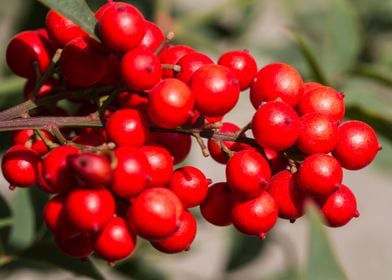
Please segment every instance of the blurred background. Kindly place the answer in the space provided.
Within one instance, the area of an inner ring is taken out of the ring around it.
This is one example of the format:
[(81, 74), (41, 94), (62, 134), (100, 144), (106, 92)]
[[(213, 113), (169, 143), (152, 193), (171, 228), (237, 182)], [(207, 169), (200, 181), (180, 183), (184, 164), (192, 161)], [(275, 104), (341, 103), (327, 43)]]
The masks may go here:
[[(0, 202), (0, 237), (9, 234), (7, 244), (0, 244), (0, 279), (48, 279), (99, 278), (97, 270), (109, 279), (251, 279), (338, 279), (392, 279), (392, 243), (390, 238), (392, 206), (391, 166), (392, 156), (392, 1), (378, 0), (240, 0), (147, 0), (142, 1), (127, 1), (141, 9), (147, 19), (153, 20), (166, 32), (175, 31), (175, 43), (183, 43), (208, 54), (215, 60), (226, 50), (247, 49), (257, 59), (259, 68), (268, 63), (279, 61), (291, 64), (299, 70), (306, 81), (319, 81), (344, 92), (347, 106), (346, 118), (362, 120), (369, 123), (377, 130), (383, 149), (371, 166), (357, 172), (344, 172), (344, 183), (351, 187), (356, 195), (361, 216), (342, 228), (333, 229), (322, 227), (314, 217), (302, 218), (293, 224), (281, 219), (266, 240), (243, 236), (231, 228), (217, 228), (200, 219), (198, 234), (190, 252), (173, 255), (160, 254), (141, 241), (137, 252), (128, 260), (111, 269), (96, 259), (86, 264), (70, 259), (46, 244), (34, 244), (37, 225), (42, 223), (41, 211), (45, 197), (35, 191), (19, 190), (11, 193), (6, 182), (2, 180), (0, 192), (4, 198)], [(22, 101), (22, 91), (25, 81), (9, 73), (5, 61), (5, 49), (10, 38), (19, 31), (43, 27), (47, 8), (35, 0), (0, 0), (0, 110), (5, 109)], [(203, 156), (195, 144), (185, 164), (192, 164), (201, 169), (215, 182), (224, 180), (224, 167)], [(249, 121), (254, 110), (249, 102), (248, 94), (244, 91), (237, 107), (224, 119), (244, 126)], [(3, 152), (10, 144), (9, 134), (2, 133), (0, 145)], [(93, 11), (105, 2), (101, 0), (86, 1)], [(314, 263), (321, 271), (311, 274)], [(11, 214), (13, 218), (12, 222), (6, 221)]]

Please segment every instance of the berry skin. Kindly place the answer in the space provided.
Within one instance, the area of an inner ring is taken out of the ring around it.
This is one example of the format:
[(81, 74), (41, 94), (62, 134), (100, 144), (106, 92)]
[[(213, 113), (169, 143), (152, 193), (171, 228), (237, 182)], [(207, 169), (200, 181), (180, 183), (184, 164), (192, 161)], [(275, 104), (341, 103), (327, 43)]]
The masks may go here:
[(181, 202), (173, 192), (165, 188), (150, 188), (145, 190), (135, 198), (131, 202), (128, 212), (128, 224), (136, 231), (137, 235), (149, 240), (157, 240), (165, 238), (176, 232), (179, 226), (179, 219), (183, 212)]
[(121, 197), (128, 198), (134, 196), (138, 194), (146, 188), (148, 184), (151, 177), (151, 168), (147, 159), (143, 152), (138, 149), (130, 147), (119, 147), (114, 150), (114, 154), (116, 158), (116, 166), (113, 171), (113, 179), (111, 185), (111, 190), (117, 195)]
[(181, 71), (177, 72), (174, 74), (175, 78), (179, 79), (188, 84), (194, 72), (198, 70), (201, 66), (209, 64), (214, 64), (213, 60), (205, 54), (197, 52), (192, 52), (185, 55), (180, 59), (178, 60), (177, 65), (181, 66)]
[(252, 121), (251, 126), (254, 137), (258, 144), (265, 148), (277, 151), (282, 151), (292, 146), (296, 142), (299, 132), (299, 118), (296, 112), (286, 103), (278, 101), (271, 101), (261, 105), (254, 115)]
[(240, 85), (240, 90), (242, 91), (248, 88), (256, 75), (257, 71), (257, 64), (255, 60), (249, 53), (247, 50), (237, 50), (231, 51), (226, 52), (220, 56), (218, 60), (218, 64), (226, 67), (230, 69), (236, 76), (239, 81)]
[(165, 37), (161, 29), (155, 23), (146, 20), (145, 23), (145, 34), (143, 38), (138, 47), (153, 52), (162, 44), (165, 38)]
[(209, 64), (201, 67), (195, 72), (193, 74), (190, 83), (190, 87), (195, 96), (196, 109), (202, 114), (210, 117), (222, 116), (231, 110), (235, 105), (239, 99), (240, 89), (239, 81), (230, 69), (220, 65)]
[(93, 247), (93, 243), (90, 235), (88, 234), (80, 234), (76, 236), (64, 239), (64, 238), (56, 236), (56, 233), (55, 235), (55, 242), (56, 244), (62, 252), (72, 257), (77, 258), (84, 259), (86, 258), (93, 253), (94, 249)]
[(137, 110), (133, 109), (120, 109), (111, 115), (107, 120), (105, 127), (109, 140), (110, 138), (117, 146), (139, 147), (143, 146), (149, 134), (148, 125), (147, 121), (145, 119), (143, 114)]
[[(173, 45), (165, 48), (160, 52), (158, 56), (162, 64), (165, 64), (174, 65), (184, 56), (195, 51), (194, 49), (186, 45)], [(173, 78), (174, 76), (174, 71), (170, 69), (164, 69), (163, 72), (162, 77), (165, 78)]]
[(342, 123), (338, 129), (338, 142), (333, 152), (334, 157), (339, 161), (343, 168), (351, 170), (357, 170), (363, 168), (371, 163), (375, 157), (377, 153), (381, 148), (378, 141), (375, 131), (367, 124), (361, 121), (351, 120)]
[(59, 47), (62, 48), (70, 41), (75, 38), (89, 35), (77, 25), (70, 20), (58, 13), (54, 10), (50, 10), (47, 14), (45, 23), (45, 27), (51, 40)]
[(6, 54), (6, 59), (8, 66), (12, 72), (21, 77), (32, 79), (36, 79), (35, 69), (33, 65), (35, 61), (41, 74), (46, 71), (54, 53), (54, 49), (49, 39), (38, 31), (23, 31), (23, 32), (16, 34), (10, 41), (7, 47)]
[(192, 214), (188, 211), (184, 211), (184, 212), (180, 219), (180, 225), (176, 232), (166, 238), (156, 241), (151, 242), (152, 246), (156, 249), (162, 252), (170, 254), (177, 253), (184, 251), (190, 250), (190, 245), (195, 238), (197, 229), (197, 225), (196, 220)]
[(270, 194), (264, 191), (259, 196), (247, 201), (236, 200), (233, 205), (231, 215), (232, 221), (234, 226), (241, 232), (245, 234), (258, 236), (263, 239), (266, 237), (266, 233), (274, 226), (277, 220), (278, 216), (278, 208), (277, 204)]
[[(36, 94), (35, 98), (38, 99), (48, 95), (52, 94), (55, 88), (59, 86), (59, 82), (56, 80), (52, 79), (48, 79), (47, 81), (43, 83)], [(26, 83), (24, 89), (23, 94), (24, 92), (24, 97), (26, 100), (30, 98), (33, 98), (33, 92), (36, 85), (36, 81), (33, 79), (29, 79)]]
[(98, 235), (94, 242), (94, 251), (101, 257), (111, 263), (115, 261), (123, 259), (131, 255), (135, 249), (136, 245), (136, 235), (132, 231), (128, 230), (126, 223), (123, 218), (117, 217), (113, 217), (106, 225)]
[(2, 159), (1, 167), (4, 178), (11, 184), (11, 188), (16, 187), (30, 187), (37, 183), (37, 168), (40, 161), (39, 154), (35, 151), (22, 145), (14, 145), (6, 151)]
[(335, 191), (339, 187), (342, 182), (343, 174), (342, 168), (338, 161), (333, 157), (327, 154), (318, 153), (308, 156), (303, 162), (299, 168), (297, 174), (297, 182), (300, 188), (307, 194), (316, 197), (320, 197), (329, 195)]
[(303, 91), (302, 87), (303, 83), (301, 76), (296, 69), (289, 65), (284, 63), (271, 63), (259, 70), (251, 86), (250, 93), (250, 100), (255, 109), (257, 109), (263, 101), (272, 101), (278, 98), (292, 107), (295, 107), (301, 98)]
[(175, 165), (180, 163), (185, 160), (189, 153), (191, 149), (192, 144), (192, 140), (190, 135), (177, 133), (153, 132), (152, 134), (152, 138), (154, 142), (168, 150), (174, 159), (173, 164)]
[(297, 110), (300, 116), (301, 116), (307, 113), (316, 112), (327, 115), (338, 121), (342, 120), (344, 116), (345, 111), (344, 98), (343, 94), (330, 87), (324, 86), (319, 86), (303, 94), (303, 95), (298, 103)]
[(338, 227), (342, 226), (346, 224), (354, 217), (358, 217), (359, 213), (357, 209), (357, 204), (355, 196), (352, 192), (346, 185), (342, 184), (334, 193), (327, 197), (318, 201), (321, 211), (325, 219), (326, 224), (331, 227)]
[(177, 79), (170, 78), (161, 81), (151, 90), (147, 109), (150, 119), (157, 125), (164, 128), (176, 128), (186, 123), (194, 105), (194, 96), (189, 87), (183, 82)]
[(111, 50), (119, 52), (124, 52), (139, 45), (145, 34), (145, 19), (138, 9), (132, 5), (127, 3), (118, 3), (108, 7), (100, 17), (98, 24), (99, 35), (105, 45)]
[(122, 58), (121, 63), (121, 71), (122, 77), (127, 86), (133, 90), (140, 91), (151, 89), (155, 85), (160, 81), (162, 74), (162, 69), (161, 64), (158, 58), (151, 51), (140, 48), (130, 49)]
[(176, 194), (183, 204), (184, 208), (191, 208), (196, 206), (203, 202), (207, 195), (208, 189), (208, 181), (204, 174), (198, 169), (194, 167), (190, 166), (183, 166), (183, 167), (176, 169), (173, 173), (170, 181), (167, 187), (171, 190)]
[(60, 61), (59, 61), (62, 74), (67, 81), (76, 86), (85, 87), (91, 86), (101, 80), (108, 71), (109, 60), (109, 56), (103, 46), (92, 38), (87, 36), (82, 37), (78, 37), (70, 41), (64, 48), (61, 54)]
[(170, 153), (164, 148), (159, 146), (150, 145), (148, 146), (144, 146), (140, 149), (144, 154), (151, 168), (151, 172), (150, 173), (151, 177), (148, 183), (148, 187), (165, 187), (169, 182), (173, 172), (173, 159)]
[(65, 211), (72, 224), (81, 231), (86, 232), (91, 232), (89, 231), (97, 232), (101, 230), (110, 220), (113, 216), (115, 212), (115, 202), (111, 193), (103, 188), (101, 189), (75, 189), (68, 194), (65, 204)]
[(269, 185), (267, 191), (273, 198), (277, 204), (278, 209), (280, 218), (288, 219), (293, 222), (298, 218), (303, 215), (305, 196), (298, 186), (295, 179), (294, 175), (287, 170), (283, 170), (276, 174), (272, 177)]
[(313, 112), (315, 113), (308, 113), (304, 115), (300, 118), (299, 135), (296, 144), (299, 149), (303, 152), (307, 154), (322, 153), (328, 153), (332, 151), (335, 147), (337, 142), (338, 136), (338, 125), (336, 121), (330, 116), (319, 113)]
[(231, 210), (234, 199), (234, 197), (227, 183), (225, 182), (220, 182), (214, 184), (209, 187), (207, 196), (205, 200), (200, 204), (200, 210), (203, 217), (210, 223), (217, 226), (226, 226), (232, 224), (231, 217)]
[(226, 168), (226, 174), (227, 182), (234, 194), (244, 198), (251, 198), (260, 194), (267, 185), (271, 175), (271, 171), (267, 161), (262, 155), (255, 150), (246, 150), (237, 152), (228, 160)]

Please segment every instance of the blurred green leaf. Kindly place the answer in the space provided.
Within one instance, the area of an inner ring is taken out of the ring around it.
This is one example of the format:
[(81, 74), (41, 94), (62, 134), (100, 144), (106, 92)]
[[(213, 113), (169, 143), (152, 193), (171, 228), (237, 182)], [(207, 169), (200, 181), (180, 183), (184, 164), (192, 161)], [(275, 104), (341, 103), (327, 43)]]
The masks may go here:
[(265, 245), (268, 241), (267, 239), (263, 240), (258, 237), (254, 236), (250, 236), (242, 234), (236, 231), (232, 231), (231, 246), (228, 260), (227, 261), (225, 271), (230, 272), (245, 266), (256, 259), (261, 253)]
[(390, 70), (390, 69), (383, 68), (385, 69), (380, 69), (377, 67), (373, 65), (360, 65), (355, 70), (354, 74), (358, 75), (365, 78), (378, 82), (386, 86), (391, 87), (392, 87), (392, 76)]
[[(6, 201), (2, 195), (0, 195), (0, 251), (5, 243), (7, 242), (10, 230), (12, 223), (12, 216), (10, 208), (7, 201)], [(1, 256), (1, 251), (0, 254)]]
[(49, 195), (37, 187), (35, 187), (29, 189), (33, 208), (36, 214), (35, 221), (35, 232), (39, 231), (42, 227), (45, 227), (43, 219), (43, 210), (46, 204), (46, 203), (49, 199)]
[(36, 244), (28, 249), (20, 253), (19, 256), (22, 259), (26, 259), (32, 262), (41, 263), (59, 268), (61, 268), (71, 272), (75, 274), (80, 275), (91, 277), (93, 279), (105, 279), (98, 270), (95, 265), (90, 259), (83, 261), (73, 258), (67, 256), (56, 247), (53, 242), (47, 243), (42, 242)]
[(293, 268), (289, 268), (282, 272), (279, 272), (270, 276), (268, 276), (261, 279), (263, 280), (300, 280), (304, 279), (304, 278), (300, 271), (295, 267), (291, 267)]
[(146, 262), (140, 257), (133, 256), (126, 260), (115, 265), (114, 269), (124, 275), (136, 280), (164, 280), (168, 278), (159, 270), (157, 268)]
[(16, 193), (12, 199), (10, 203), (13, 215), (14, 221), (7, 245), (7, 250), (14, 251), (18, 251), (26, 248), (31, 245), (34, 239), (35, 227), (35, 214), (33, 206), (31, 200), (30, 194), (28, 189), (17, 188), (15, 191)]
[(49, 8), (57, 11), (69, 19), (91, 35), (95, 37), (95, 27), (97, 22), (93, 13), (90, 9), (85, 0), (69, 0), (65, 1), (53, 0), (37, 0)]
[(318, 280), (343, 280), (347, 279), (336, 257), (326, 232), (325, 227), (322, 222), (319, 212), (314, 205), (310, 205), (307, 210), (308, 216), (310, 234), (309, 239), (309, 249), (307, 257), (307, 261), (305, 271), (304, 278), (311, 280), (317, 279)]

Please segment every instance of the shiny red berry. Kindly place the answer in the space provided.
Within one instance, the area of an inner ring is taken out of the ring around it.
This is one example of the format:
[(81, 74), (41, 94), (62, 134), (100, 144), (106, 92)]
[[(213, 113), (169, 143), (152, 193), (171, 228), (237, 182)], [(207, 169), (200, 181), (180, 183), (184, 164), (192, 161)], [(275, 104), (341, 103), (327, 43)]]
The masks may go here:
[(165, 37), (162, 31), (159, 26), (154, 23), (150, 21), (146, 20), (145, 23), (145, 34), (143, 38), (138, 47), (147, 50), (154, 52), (163, 42), (165, 38)]
[(175, 165), (180, 163), (185, 160), (190, 152), (192, 144), (192, 140), (190, 135), (187, 134), (175, 133), (155, 132), (151, 134), (154, 143), (164, 147), (172, 155), (173, 159), (173, 164)]
[(62, 238), (64, 237), (54, 235), (55, 237), (55, 242), (59, 249), (65, 254), (75, 258), (85, 259), (86, 258), (92, 254), (94, 250), (93, 246), (93, 242), (91, 236), (88, 234), (84, 233), (73, 237), (67, 238)]
[(179, 59), (177, 63), (181, 68), (180, 72), (175, 72), (174, 77), (181, 80), (187, 84), (190, 80), (194, 72), (198, 70), (201, 66), (209, 64), (214, 64), (213, 60), (205, 54), (197, 52), (192, 52), (185, 55), (180, 59)]
[[(167, 47), (166, 47), (160, 52), (158, 56), (162, 64), (174, 65), (184, 56), (189, 53), (195, 52), (195, 50), (189, 46), (185, 45), (171, 45)], [(162, 77), (165, 78), (170, 78), (174, 77), (174, 71), (170, 69), (164, 69), (163, 72)]]

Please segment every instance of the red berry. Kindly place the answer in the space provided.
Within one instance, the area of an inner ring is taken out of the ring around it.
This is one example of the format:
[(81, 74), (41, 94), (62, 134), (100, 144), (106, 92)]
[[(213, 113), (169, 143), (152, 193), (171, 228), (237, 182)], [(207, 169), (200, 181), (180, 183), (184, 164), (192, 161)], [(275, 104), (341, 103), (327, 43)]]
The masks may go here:
[(355, 120), (351, 120), (342, 123), (338, 129), (338, 142), (334, 151), (333, 152), (334, 157), (336, 158), (345, 169), (356, 170), (363, 168), (372, 162), (378, 152), (381, 148), (377, 138), (377, 135), (372, 127), (361, 121)]
[(252, 120), (251, 126), (254, 137), (258, 144), (265, 148), (277, 151), (282, 151), (292, 146), (296, 142), (299, 131), (299, 118), (294, 109), (284, 102), (276, 101), (271, 101), (259, 107)]
[(173, 192), (165, 188), (148, 188), (131, 201), (131, 205), (128, 212), (128, 222), (133, 229), (135, 229), (136, 233), (142, 237), (149, 240), (157, 240), (165, 238), (176, 232), (179, 226), (179, 220), (183, 212), (181, 202)]
[(120, 107), (121, 108), (135, 109), (140, 111), (142, 112), (146, 112), (149, 99), (147, 94), (145, 95), (138, 93), (125, 91), (120, 93), (117, 96), (117, 100)]
[(316, 197), (329, 195), (335, 191), (338, 188), (342, 182), (343, 174), (342, 168), (338, 161), (333, 157), (327, 154), (320, 153), (311, 155), (306, 158), (301, 165), (298, 170), (297, 177), (297, 182), (299, 186), (305, 193)]
[(139, 48), (145, 49), (154, 52), (163, 42), (165, 38), (165, 37), (162, 31), (159, 26), (158, 27), (155, 23), (146, 20), (145, 23), (145, 34), (143, 38), (138, 47)]
[(354, 217), (358, 217), (359, 215), (357, 208), (356, 198), (352, 192), (347, 186), (342, 184), (334, 193), (327, 197), (318, 201), (323, 215), (325, 219), (326, 224), (332, 227), (338, 227), (342, 226), (346, 224)]
[(196, 220), (192, 214), (188, 211), (184, 211), (184, 212), (179, 221), (180, 225), (177, 230), (170, 236), (160, 240), (151, 242), (152, 246), (158, 250), (162, 252), (171, 254), (189, 250), (191, 244), (196, 236), (197, 226)]
[(93, 243), (89, 234), (81, 234), (76, 236), (68, 238), (65, 239), (60, 236), (59, 237), (55, 235), (55, 242), (56, 244), (62, 252), (72, 257), (77, 258), (84, 259), (86, 258), (93, 253), (94, 249), (93, 247)]
[(186, 123), (194, 105), (194, 96), (187, 85), (183, 82), (173, 78), (160, 81), (150, 92), (150, 99), (148, 105), (148, 115), (155, 124), (161, 127), (168, 128), (176, 128)]
[(121, 63), (121, 71), (122, 77), (127, 86), (132, 90), (141, 91), (150, 89), (160, 81), (162, 74), (162, 69), (161, 64), (158, 58), (149, 50), (144, 49), (140, 48), (130, 49), (122, 58)]
[(174, 159), (173, 164), (178, 164), (185, 160), (189, 153), (191, 149), (192, 141), (191, 136), (187, 134), (176, 133), (154, 132), (152, 135), (153, 141), (159, 145), (164, 147), (171, 154)]
[(311, 91), (319, 87), (322, 87), (323, 85), (317, 82), (304, 82), (303, 85), (303, 94), (308, 93), (306, 92)]
[(302, 85), (303, 83), (301, 76), (296, 69), (289, 65), (284, 63), (271, 63), (259, 70), (252, 84), (251, 83), (250, 98), (251, 102), (255, 109), (257, 109), (263, 101), (272, 101), (278, 98), (293, 107), (295, 107), (301, 98), (303, 91)]
[(182, 202), (184, 208), (191, 208), (196, 206), (203, 202), (207, 195), (208, 189), (208, 181), (204, 174), (198, 169), (194, 167), (190, 166), (183, 166), (183, 167), (176, 169), (173, 173), (170, 181), (167, 187), (174, 192)]
[(147, 159), (143, 152), (138, 149), (130, 147), (119, 147), (114, 150), (114, 154), (116, 158), (116, 166), (113, 171), (113, 179), (111, 185), (111, 190), (117, 195), (121, 197), (128, 198), (136, 195), (146, 188), (151, 178), (151, 168)]
[(266, 158), (267, 158), (269, 165), (271, 169), (271, 174), (275, 174), (283, 170), (286, 170), (289, 165), (289, 162), (283, 152), (278, 152), (268, 149), (264, 149), (264, 153)]
[(219, 182), (214, 184), (209, 187), (207, 196), (205, 200), (200, 204), (200, 210), (203, 217), (210, 223), (217, 226), (226, 226), (231, 224), (231, 209), (234, 197), (227, 183), (223, 182)]
[(328, 115), (334, 119), (339, 121), (343, 119), (345, 111), (344, 98), (343, 94), (330, 87), (324, 86), (320, 86), (303, 94), (298, 104), (297, 109), (298, 112), (301, 116), (307, 113), (316, 112), (323, 114)]
[(68, 195), (65, 204), (65, 211), (70, 221), (80, 230), (86, 232), (92, 231), (97, 232), (101, 230), (111, 219), (115, 212), (115, 202), (111, 193), (103, 188), (101, 189), (76, 189), (71, 191)]
[(1, 167), (4, 178), (10, 183), (11, 187), (30, 187), (37, 183), (37, 170), (40, 159), (39, 154), (35, 151), (22, 145), (14, 145), (6, 151), (2, 159)]
[(261, 238), (265, 238), (266, 234), (275, 224), (277, 220), (278, 216), (278, 209), (277, 204), (270, 194), (264, 191), (258, 195), (259, 196), (247, 201), (236, 200), (233, 205), (231, 215), (233, 224), (239, 231), (245, 234), (258, 236)]
[(148, 146), (143, 146), (140, 150), (144, 153), (151, 168), (151, 176), (150, 180), (148, 184), (149, 187), (165, 187), (169, 182), (173, 172), (173, 159), (169, 152), (165, 148), (158, 146), (154, 146), (150, 145)]
[(235, 105), (239, 99), (240, 89), (239, 81), (230, 69), (220, 65), (209, 64), (201, 67), (195, 72), (193, 74), (190, 84), (191, 89), (195, 96), (196, 109), (202, 114), (208, 116), (222, 116), (231, 110)]
[[(53, 93), (57, 86), (58, 88), (60, 83), (56, 80), (52, 79), (48, 79), (48, 80), (44, 82), (38, 90), (35, 96), (38, 99), (49, 95)], [(33, 92), (35, 88), (36, 84), (36, 80), (34, 79), (30, 79), (26, 82), (23, 93), (26, 100), (32, 98), (33, 98)]]
[(61, 54), (60, 63), (61, 72), (66, 80), (76, 86), (86, 87), (94, 85), (96, 83), (104, 77), (108, 70), (109, 60), (109, 56), (103, 46), (91, 37), (86, 36), (82, 37), (78, 37), (70, 41), (64, 48)]
[(299, 135), (296, 144), (299, 149), (303, 152), (307, 154), (322, 153), (328, 153), (332, 151), (335, 147), (337, 142), (338, 137), (338, 125), (336, 121), (330, 116), (319, 113), (313, 112), (315, 113), (308, 113), (304, 115), (300, 118)]
[(136, 235), (132, 231), (128, 230), (127, 226), (125, 222), (122, 218), (118, 217), (113, 217), (106, 225), (98, 235), (94, 243), (94, 250), (98, 255), (106, 260), (111, 263), (112, 262), (123, 259), (127, 257), (132, 254), (135, 249), (136, 243)]
[(45, 27), (51, 40), (59, 47), (62, 48), (70, 41), (75, 38), (88, 35), (88, 34), (77, 25), (67, 18), (63, 16), (54, 10), (50, 10), (47, 14), (45, 23)]
[[(195, 51), (194, 49), (186, 45), (173, 45), (165, 48), (160, 52), (158, 56), (162, 64), (175, 65), (181, 58), (187, 54)], [(162, 77), (165, 78), (172, 78), (174, 75), (174, 71), (170, 69), (164, 69), (163, 72)]]
[(181, 67), (180, 71), (174, 74), (175, 78), (179, 79), (186, 83), (188, 83), (190, 80), (194, 72), (198, 70), (201, 66), (209, 64), (214, 64), (213, 60), (205, 54), (197, 52), (192, 52), (185, 55), (180, 59), (178, 60), (177, 64)]
[(303, 211), (305, 196), (298, 186), (295, 179), (294, 175), (287, 170), (283, 170), (272, 177), (267, 191), (270, 194), (277, 204), (278, 209), (280, 218), (289, 219), (290, 221), (294, 221), (303, 215)]
[(226, 168), (226, 174), (227, 182), (233, 193), (244, 198), (250, 198), (259, 195), (267, 185), (271, 175), (271, 171), (267, 161), (260, 153), (255, 150), (245, 150), (237, 152), (228, 160)]
[(244, 90), (248, 88), (256, 75), (257, 71), (257, 64), (253, 56), (251, 56), (247, 50), (236, 50), (234, 51), (230, 51), (226, 52), (220, 56), (218, 60), (218, 64), (226, 67), (230, 69), (236, 76), (239, 81), (241, 90)]
[(118, 3), (110, 6), (98, 17), (100, 17), (98, 25), (99, 35), (105, 45), (113, 51), (124, 52), (139, 45), (145, 34), (145, 21), (143, 16), (137, 8), (130, 4), (126, 3)]
[(147, 122), (144, 117), (142, 113), (134, 109), (119, 109), (109, 117), (105, 125), (105, 129), (109, 138), (117, 145), (120, 146), (141, 147), (145, 142), (149, 132)]
[(50, 41), (38, 31), (23, 31), (23, 32), (16, 34), (10, 41), (7, 47), (6, 54), (6, 60), (9, 67), (16, 75), (26, 78), (33, 79), (37, 79), (35, 72), (34, 63), (37, 63), (39, 72), (42, 73), (46, 71), (54, 53), (54, 49)]

